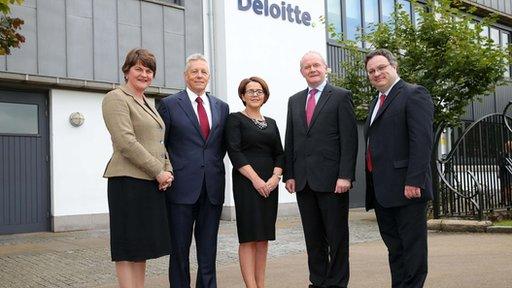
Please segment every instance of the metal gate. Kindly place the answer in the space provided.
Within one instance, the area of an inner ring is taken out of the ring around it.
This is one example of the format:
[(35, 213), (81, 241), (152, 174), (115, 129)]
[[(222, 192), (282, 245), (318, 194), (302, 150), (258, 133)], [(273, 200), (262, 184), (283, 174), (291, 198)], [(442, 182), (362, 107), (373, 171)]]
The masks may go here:
[(49, 138), (47, 97), (44, 93), (30, 92), (0, 89), (0, 234), (5, 234), (44, 231), (48, 231), (50, 227), (49, 184)]
[[(436, 166), (434, 171), (438, 178), (434, 200), (434, 217), (454, 217), (484, 219), (484, 214), (497, 210), (504, 210), (512, 208), (512, 201), (511, 197), (512, 187), (512, 133), (506, 126), (506, 121), (510, 117), (505, 114), (494, 113), (483, 117), (474, 123), (464, 123), (458, 127), (448, 129), (441, 127), (436, 134), (436, 144), (449, 142), (447, 153), (436, 160)], [(450, 131), (441, 142), (442, 131)]]

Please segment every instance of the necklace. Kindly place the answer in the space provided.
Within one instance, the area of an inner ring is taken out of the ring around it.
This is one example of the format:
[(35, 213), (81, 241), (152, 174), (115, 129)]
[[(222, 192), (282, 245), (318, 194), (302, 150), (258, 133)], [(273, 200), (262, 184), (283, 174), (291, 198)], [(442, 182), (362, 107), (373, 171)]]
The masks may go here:
[(241, 113), (243, 114), (252, 121), (255, 125), (255, 126), (261, 130), (267, 128), (267, 123), (264, 117), (262, 116), (261, 115), (261, 119), (257, 119), (252, 117), (248, 115), (248, 114), (245, 110)]

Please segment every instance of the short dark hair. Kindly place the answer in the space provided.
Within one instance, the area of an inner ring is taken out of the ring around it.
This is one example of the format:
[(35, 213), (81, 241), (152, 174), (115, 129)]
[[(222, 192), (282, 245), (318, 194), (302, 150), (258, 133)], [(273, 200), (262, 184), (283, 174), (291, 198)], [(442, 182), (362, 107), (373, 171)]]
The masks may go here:
[[(125, 61), (122, 67), (122, 72), (126, 75), (130, 69), (132, 67), (136, 65), (140, 62), (144, 66), (148, 68), (153, 72), (153, 76), (157, 75), (156, 74), (156, 59), (154, 55), (146, 49), (140, 48), (135, 48), (128, 52), (126, 56)], [(127, 80), (125, 76), (125, 81)]]
[[(241, 81), (238, 88), (238, 92), (239, 96), (243, 103), (243, 101), (242, 96), (245, 94), (246, 90), (246, 86), (251, 82), (255, 82), (259, 83), (262, 87), (262, 89), (264, 92), (264, 99), (263, 103), (266, 103), (269, 97), (269, 89), (267, 84), (262, 78), (255, 76), (251, 76), (253, 77), (246, 78)], [(244, 101), (244, 106), (246, 105)]]
[(374, 57), (379, 55), (384, 57), (388, 60), (391, 65), (396, 66), (398, 65), (396, 58), (393, 54), (393, 53), (386, 49), (382, 48), (381, 49), (377, 49), (370, 52), (366, 55), (365, 60), (365, 68), (366, 68), (368, 61)]

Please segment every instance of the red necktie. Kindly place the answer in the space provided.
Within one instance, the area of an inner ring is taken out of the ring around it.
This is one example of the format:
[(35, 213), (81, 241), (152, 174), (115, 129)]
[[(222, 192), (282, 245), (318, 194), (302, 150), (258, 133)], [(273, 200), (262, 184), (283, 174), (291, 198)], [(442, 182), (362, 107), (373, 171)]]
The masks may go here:
[(200, 128), (202, 136), (206, 140), (208, 137), (210, 130), (207, 114), (205, 109), (203, 105), (203, 100), (199, 97), (197, 97), (195, 101), (197, 102), (197, 111), (199, 119)]
[(318, 91), (317, 89), (311, 89), (309, 93), (309, 97), (307, 101), (306, 108), (306, 119), (308, 127), (309, 127), (314, 111), (316, 105), (316, 101), (315, 96)]
[[(371, 156), (370, 147), (368, 146), (366, 157), (366, 162), (368, 171), (371, 172), (372, 172), (373, 168), (373, 164)], [(386, 98), (386, 96), (385, 94), (381, 94), (379, 100), (379, 106), (377, 111), (378, 111), (382, 108)], [(371, 115), (370, 116), (371, 118)]]

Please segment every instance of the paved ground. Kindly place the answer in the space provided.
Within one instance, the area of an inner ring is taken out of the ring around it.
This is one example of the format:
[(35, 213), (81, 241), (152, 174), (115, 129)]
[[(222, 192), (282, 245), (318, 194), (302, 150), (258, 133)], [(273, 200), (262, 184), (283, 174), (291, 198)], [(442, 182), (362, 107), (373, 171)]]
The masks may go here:
[[(116, 287), (116, 282), (113, 265), (110, 259), (108, 239), (108, 231), (103, 230), (57, 233), (41, 233), (0, 236), (0, 288), (33, 287), (92, 287), (111, 288)], [(430, 232), (429, 236), (430, 252), (430, 271), (426, 287), (512, 287), (512, 234), (492, 234), (444, 233)], [(367, 213), (360, 210), (350, 210), (351, 274), (350, 287), (390, 287), (389, 271), (387, 267), (386, 252), (379, 235), (373, 213)], [(307, 287), (307, 262), (300, 219), (292, 217), (278, 219), (277, 240), (270, 245), (267, 275), (267, 287)], [(220, 288), (244, 287), (239, 271), (235, 222), (222, 221), (219, 235), (218, 264), (218, 280)], [(163, 257), (159, 259), (148, 261), (147, 287), (167, 287), (167, 271), (168, 257)], [(191, 255), (194, 272), (196, 268), (195, 255)]]

